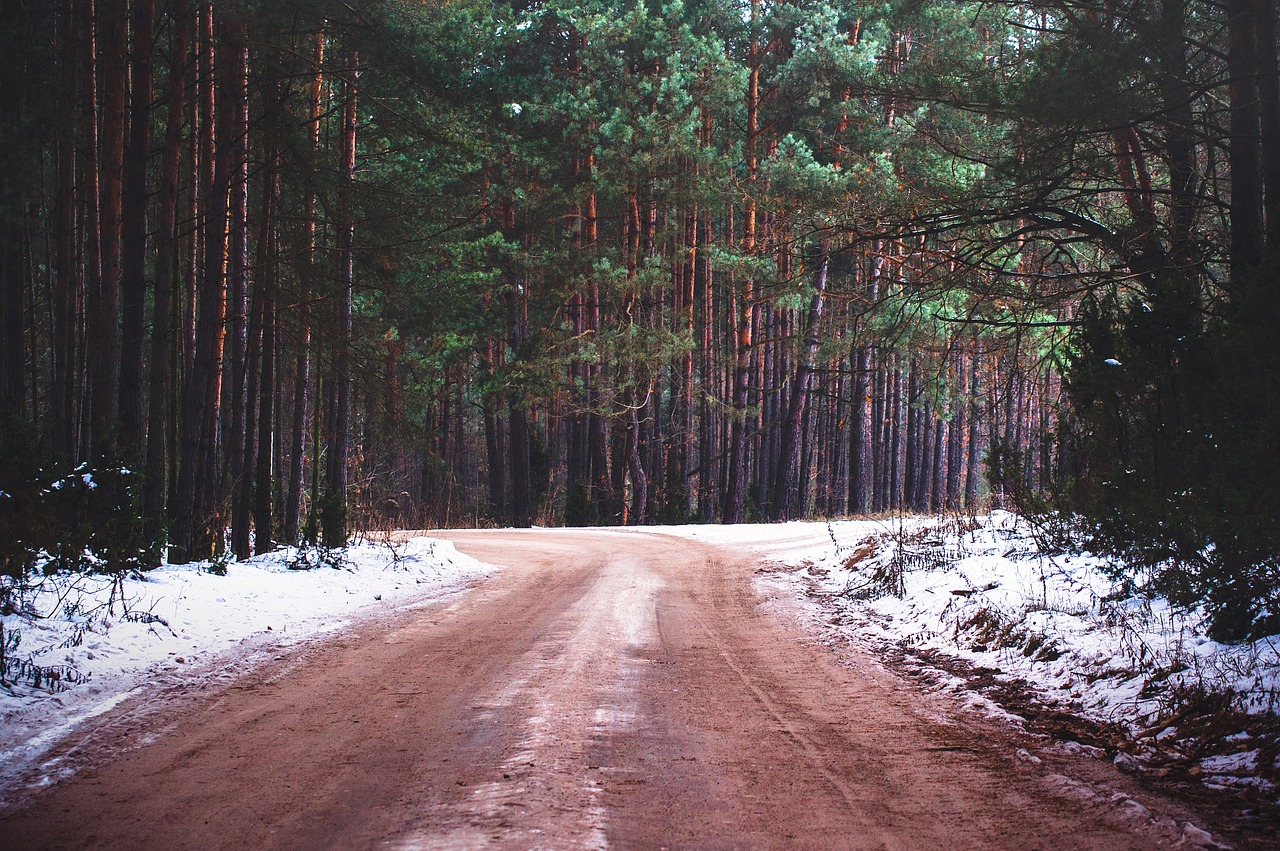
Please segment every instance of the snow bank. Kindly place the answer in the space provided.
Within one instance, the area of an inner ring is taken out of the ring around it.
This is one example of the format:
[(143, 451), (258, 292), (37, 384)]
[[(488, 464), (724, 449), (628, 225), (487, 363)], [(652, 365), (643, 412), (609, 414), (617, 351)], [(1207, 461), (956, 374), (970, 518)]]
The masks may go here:
[[(877, 549), (859, 557), (857, 540), (838, 544), (818, 566), (822, 585), (865, 614), (860, 625), (872, 634), (958, 655), (975, 663), (1024, 678), (1049, 695), (1079, 703), (1095, 719), (1138, 725), (1151, 721), (1168, 708), (1174, 694), (1191, 688), (1233, 694), (1238, 709), (1255, 713), (1275, 712), (1280, 691), (1280, 646), (1273, 639), (1228, 646), (1210, 640), (1203, 632), (1204, 612), (1180, 610), (1162, 598), (1126, 592), (1107, 560), (1088, 554), (1044, 554), (1027, 522), (1005, 512), (977, 520), (921, 525), (883, 532)], [(902, 597), (889, 593), (884, 581), (900, 574)]]
[[(1140, 760), (1121, 752), (1115, 757), (1140, 772), (1153, 760), (1177, 760), (1213, 787), (1247, 786), (1273, 793), (1279, 764), (1262, 765), (1258, 754), (1273, 752), (1277, 742), (1265, 717), (1252, 722), (1223, 715), (1215, 726), (1238, 723), (1256, 728), (1253, 733), (1190, 727), (1190, 720), (1173, 712), (1183, 698), (1207, 694), (1227, 696), (1219, 705), (1247, 715), (1274, 715), (1280, 706), (1280, 639), (1273, 637), (1242, 645), (1222, 645), (1204, 635), (1204, 612), (1179, 610), (1162, 598), (1132, 593), (1123, 587), (1107, 560), (1088, 554), (1045, 554), (1027, 520), (999, 511), (987, 517), (940, 520), (919, 518), (721, 527), (669, 527), (661, 531), (716, 543), (744, 546), (790, 570), (759, 579), (774, 595), (780, 582), (821, 616), (815, 620), (874, 648), (905, 647), (963, 660), (977, 669), (994, 670), (1002, 680), (1025, 680), (1045, 702), (1128, 731)], [(965, 693), (961, 678), (939, 671), (940, 688)], [(981, 695), (970, 694), (970, 703), (991, 713), (1004, 713)]]
[(667, 527), (661, 531), (715, 543), (743, 545), (780, 564), (804, 568), (805, 583), (849, 614), (848, 622), (862, 636), (942, 651), (1030, 681), (1050, 695), (1078, 703), (1097, 720), (1142, 723), (1161, 711), (1176, 688), (1200, 687), (1235, 694), (1241, 710), (1274, 713), (1280, 703), (1280, 641), (1274, 638), (1243, 645), (1222, 645), (1203, 635), (1203, 612), (1180, 611), (1161, 598), (1123, 593), (1106, 560), (1092, 555), (1045, 555), (1026, 521), (1005, 511), (985, 517), (940, 521), (921, 518), (823, 523), (747, 524), (729, 527)]
[(111, 579), (93, 576), (55, 576), (18, 598), (20, 611), (0, 618), (10, 658), (22, 659), (63, 678), (53, 689), (32, 687), (30, 675), (0, 689), (0, 782), (17, 772), (78, 723), (112, 708), (150, 681), (208, 661), (251, 638), (266, 639), (274, 647), (293, 644), (339, 628), (372, 607), (412, 604), (442, 597), (497, 569), (459, 553), (449, 541), (416, 537), (402, 544), (365, 543), (336, 552), (336, 563), (299, 571), (298, 565), (316, 562), (316, 553), (289, 548), (226, 566), (226, 575), (216, 575), (209, 564), (161, 567), (136, 578)]

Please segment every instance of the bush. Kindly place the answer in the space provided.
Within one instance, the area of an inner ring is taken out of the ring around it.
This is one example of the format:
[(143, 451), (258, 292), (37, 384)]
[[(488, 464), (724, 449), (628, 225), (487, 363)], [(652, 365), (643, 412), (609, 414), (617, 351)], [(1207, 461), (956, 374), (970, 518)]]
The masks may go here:
[(1121, 557), (1157, 591), (1184, 607), (1204, 606), (1210, 615), (1209, 634), (1219, 641), (1249, 640), (1280, 631), (1280, 460), (1280, 305), (1269, 292), (1280, 273), (1280, 258), (1275, 257), (1233, 283), (1231, 305), (1212, 321), (1205, 321), (1198, 291), (1168, 272), (1155, 279), (1146, 297), (1094, 299), (1084, 305), (1065, 379), (1075, 423), (1070, 454), (1077, 466), (1058, 488), (1058, 508), (1086, 520), (1091, 550)]
[(148, 569), (158, 563), (159, 542), (146, 533), (140, 509), (139, 476), (120, 464), (109, 463), (73, 465), (57, 459), (31, 427), (12, 418), (0, 426), (0, 457), (6, 460), (0, 467), (0, 574), (11, 579), (6, 588), (38, 572), (49, 574), (60, 571), (114, 574)]

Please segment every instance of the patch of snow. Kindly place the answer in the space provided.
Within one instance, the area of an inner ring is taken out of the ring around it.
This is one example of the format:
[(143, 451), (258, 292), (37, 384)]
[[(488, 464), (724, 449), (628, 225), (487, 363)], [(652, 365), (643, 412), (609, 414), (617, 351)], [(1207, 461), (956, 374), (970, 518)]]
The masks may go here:
[(497, 569), (458, 552), (450, 541), (418, 537), (401, 544), (365, 543), (342, 550), (339, 565), (296, 570), (300, 552), (291, 547), (226, 566), (226, 575), (211, 574), (208, 563), (163, 567), (115, 582), (102, 576), (57, 576), (45, 579), (22, 597), (18, 612), (0, 618), (5, 637), (18, 637), (8, 654), (44, 667), (67, 666), (82, 680), (56, 693), (18, 683), (0, 687), (0, 791), (23, 769), (37, 763), (45, 751), (84, 720), (106, 712), (145, 688), (148, 682), (214, 659), (219, 654), (253, 638), (268, 638), (275, 646), (287, 646), (338, 629), (372, 608), (412, 605), (446, 596)]
[(1200, 761), (1200, 765), (1205, 771), (1218, 774), (1227, 773), (1251, 773), (1257, 770), (1260, 753), (1258, 749), (1235, 754), (1225, 754), (1208, 757)]
[[(940, 651), (1030, 682), (1050, 696), (1079, 704), (1095, 719), (1139, 724), (1157, 715), (1174, 688), (1204, 685), (1238, 694), (1245, 710), (1273, 712), (1280, 689), (1280, 642), (1222, 645), (1203, 634), (1203, 612), (1181, 610), (1160, 597), (1121, 596), (1115, 569), (1106, 559), (1088, 554), (1043, 555), (1027, 522), (1008, 512), (996, 512), (966, 530), (925, 518), (819, 523), (748, 524), (724, 527), (695, 526), (659, 528), (664, 532), (712, 542), (744, 546), (780, 564), (804, 569), (797, 578), (844, 613), (845, 630), (869, 639)], [(902, 596), (873, 582), (876, 572), (899, 571)]]
[[(1217, 643), (1204, 634), (1205, 612), (1178, 608), (1163, 598), (1126, 591), (1122, 577), (1134, 571), (1089, 553), (1046, 554), (1026, 520), (1005, 511), (988, 516), (945, 520), (906, 517), (889, 520), (671, 527), (659, 529), (664, 533), (750, 549), (782, 568), (756, 580), (766, 597), (784, 586), (834, 632), (875, 647), (910, 647), (962, 659), (977, 669), (993, 669), (1001, 679), (1027, 681), (1042, 698), (1097, 721), (1118, 724), (1136, 734), (1149, 728), (1154, 741), (1173, 744), (1180, 734), (1175, 726), (1158, 723), (1180, 690), (1229, 693), (1240, 710), (1261, 714), (1275, 712), (1280, 701), (1280, 643), (1273, 638), (1234, 646)], [(964, 683), (941, 675), (933, 686), (990, 715), (993, 705), (969, 691)], [(1203, 765), (1204, 773), (1215, 778), (1254, 771), (1257, 766), (1236, 770), (1238, 756)], [(1075, 742), (1059, 743), (1062, 750), (1107, 757), (1105, 751)], [(1125, 755), (1123, 768), (1139, 771), (1141, 760)], [(1230, 743), (1249, 739), (1248, 734), (1230, 737), (1223, 750), (1239, 750)]]

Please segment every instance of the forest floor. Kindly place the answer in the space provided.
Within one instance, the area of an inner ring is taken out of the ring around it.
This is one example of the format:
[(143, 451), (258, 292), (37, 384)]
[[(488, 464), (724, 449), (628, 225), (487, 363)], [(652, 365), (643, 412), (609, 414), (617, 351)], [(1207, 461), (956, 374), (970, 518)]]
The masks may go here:
[[(0, 814), (0, 844), (5, 847), (396, 848), (782, 848), (1098, 848), (1213, 847), (1216, 843), (1261, 844), (1275, 837), (1223, 823), (1221, 810), (1076, 747), (932, 686), (901, 660), (824, 621), (822, 602), (796, 582), (803, 568), (764, 564), (759, 551), (651, 531), (509, 531), (435, 532), (481, 562), (506, 566), (471, 588), (433, 601), (373, 608), (322, 640), (230, 651), (144, 692), (130, 694), (59, 741), (23, 777), (7, 776), (8, 806)], [(812, 544), (823, 528), (812, 525), (795, 534)]]

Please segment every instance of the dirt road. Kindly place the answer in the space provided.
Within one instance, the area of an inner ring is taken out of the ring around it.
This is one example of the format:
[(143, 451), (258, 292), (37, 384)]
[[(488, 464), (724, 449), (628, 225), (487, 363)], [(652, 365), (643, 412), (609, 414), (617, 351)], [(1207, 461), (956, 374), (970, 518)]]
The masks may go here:
[(885, 848), (1141, 848), (1166, 846), (1189, 836), (1179, 804), (1143, 795), (1107, 763), (1031, 755), (1002, 724), (968, 716), (938, 697), (922, 695), (852, 647), (835, 653), (751, 590), (756, 562), (707, 545), (659, 535), (624, 532), (443, 532), (466, 553), (510, 568), (448, 603), (368, 619), (358, 628), (290, 653), (221, 687), (172, 698), (159, 709), (125, 704), (78, 744), (98, 753), (80, 773), (0, 818), (0, 847), (187, 848)]

